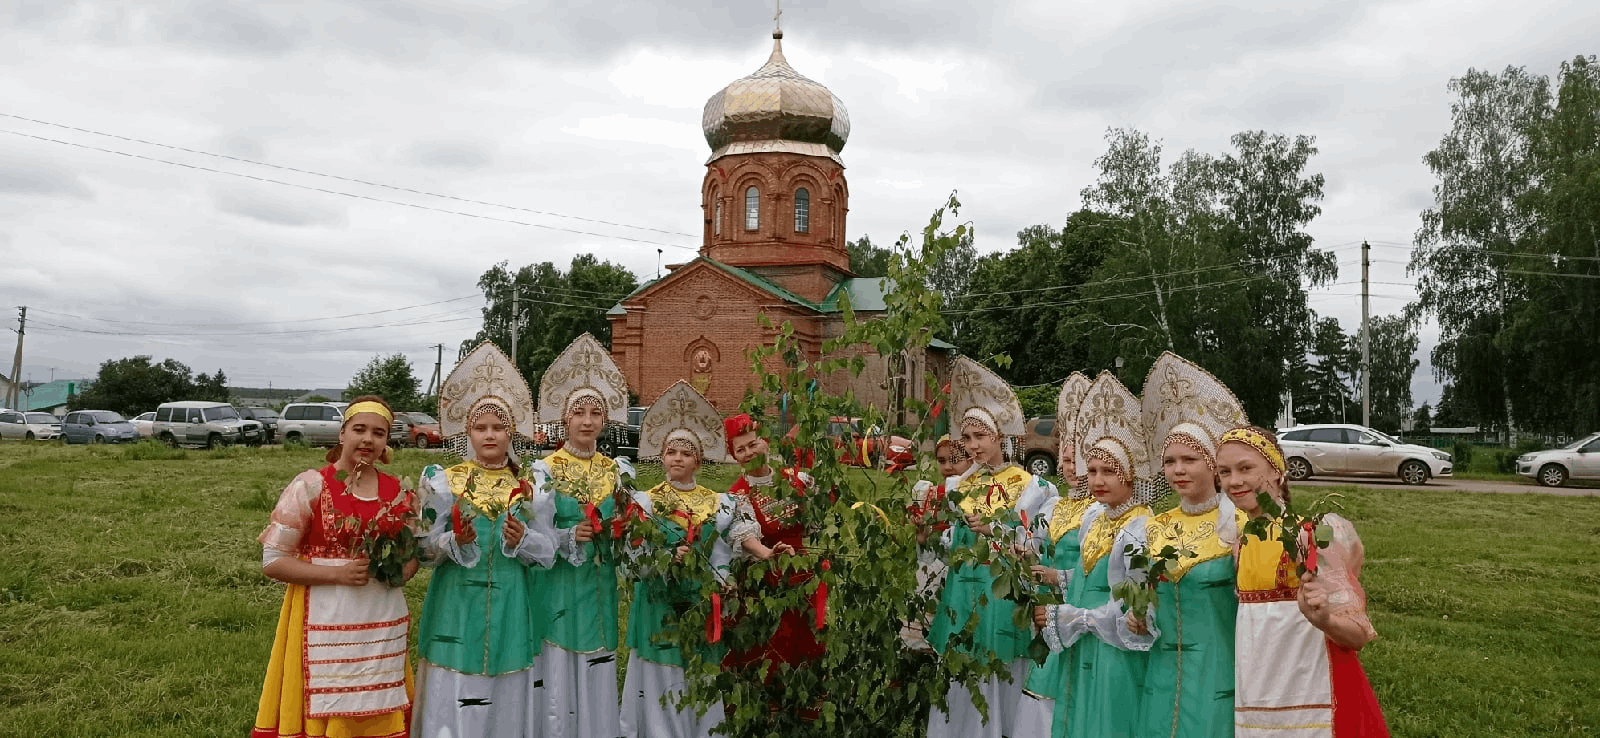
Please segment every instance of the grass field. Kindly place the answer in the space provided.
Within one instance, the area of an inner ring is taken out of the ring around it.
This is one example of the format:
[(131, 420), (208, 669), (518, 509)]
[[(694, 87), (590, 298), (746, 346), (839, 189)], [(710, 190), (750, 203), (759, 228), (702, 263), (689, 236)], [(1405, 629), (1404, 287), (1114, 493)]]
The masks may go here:
[[(282, 486), (297, 472), (320, 464), (320, 450), (168, 451), (158, 447), (67, 447), (13, 443), (0, 446), (0, 736), (242, 736), (251, 725), (283, 589), (260, 574), (257, 536)], [(1409, 489), (1347, 489), (1345, 503), (1366, 544), (1370, 610), (1381, 637), (1362, 654), (1395, 736), (1600, 736), (1600, 570), (1594, 561), (1600, 534), (1600, 498), (1473, 494)], [(444, 456), (403, 451), (393, 469), (410, 477)], [(406, 588), (414, 608), (420, 605), (427, 581), (424, 573)]]

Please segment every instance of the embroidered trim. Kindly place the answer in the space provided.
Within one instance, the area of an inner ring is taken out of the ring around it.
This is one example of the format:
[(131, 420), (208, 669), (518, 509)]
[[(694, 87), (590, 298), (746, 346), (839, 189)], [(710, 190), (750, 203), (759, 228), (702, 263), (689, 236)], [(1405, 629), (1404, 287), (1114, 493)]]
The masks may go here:
[(1287, 601), (1293, 601), (1298, 599), (1298, 588), (1284, 588), (1261, 591), (1238, 591), (1237, 596), (1240, 604), (1258, 604)]

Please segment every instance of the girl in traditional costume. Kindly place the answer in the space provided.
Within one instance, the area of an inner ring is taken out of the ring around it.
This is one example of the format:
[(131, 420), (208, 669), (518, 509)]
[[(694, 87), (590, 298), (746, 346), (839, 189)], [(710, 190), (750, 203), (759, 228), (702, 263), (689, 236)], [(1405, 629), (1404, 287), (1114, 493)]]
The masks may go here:
[[(909, 519), (917, 527), (918, 555), (917, 590), (920, 596), (936, 597), (943, 587), (948, 567), (938, 543), (939, 536), (950, 527), (948, 523), (938, 522), (936, 515), (945, 508), (947, 496), (944, 480), (964, 474), (973, 464), (971, 457), (954, 439), (947, 435), (937, 439), (934, 453), (939, 475), (939, 482), (921, 480), (913, 488), (913, 502), (908, 508)], [(925, 616), (917, 621), (909, 622), (902, 628), (901, 635), (908, 648), (918, 653), (933, 654), (934, 650), (927, 640), (927, 632), (930, 618)]]
[(1157, 488), (1151, 478), (1154, 471), (1145, 437), (1139, 401), (1110, 372), (1103, 372), (1092, 384), (1080, 408), (1077, 425), (1079, 435), (1077, 458), (1086, 472), (1086, 483), (1096, 502), (1084, 512), (1079, 529), (1080, 559), (1068, 577), (1066, 603), (1035, 610), (1035, 620), (1052, 651), (1070, 650), (1065, 691), (1057, 693), (1055, 709), (1065, 713), (1065, 735), (1122, 738), (1134, 736), (1152, 636), (1133, 632), (1119, 602), (1111, 598), (1112, 587), (1125, 581), (1143, 582), (1142, 573), (1132, 568), (1132, 555), (1144, 549), (1145, 529)]
[[(1243, 738), (1385, 738), (1389, 735), (1383, 715), (1356, 653), (1377, 636), (1365, 612), (1366, 596), (1359, 579), (1365, 551), (1350, 521), (1330, 513), (1321, 521), (1332, 528), (1331, 545), (1316, 551), (1315, 573), (1309, 572), (1302, 578), (1276, 535), (1264, 540), (1245, 534), (1238, 552), (1234, 734)], [(1258, 502), (1257, 491), (1266, 491), (1282, 505), (1289, 501), (1285, 459), (1275, 436), (1260, 428), (1231, 429), (1222, 436), (1218, 454), (1218, 474), (1229, 499), (1252, 518), (1265, 515)]]
[(615, 653), (618, 643), (617, 552), (607, 539), (595, 539), (605, 521), (621, 511), (616, 503), (620, 492), (624, 506), (630, 499), (622, 479), (633, 476), (632, 467), (597, 452), (597, 444), (608, 423), (625, 425), (628, 399), (627, 382), (604, 348), (592, 335), (584, 333), (563, 351), (540, 378), (539, 417), (545, 423), (558, 423), (565, 438), (561, 448), (533, 465), (533, 474), (553, 497), (557, 560), (549, 570), (537, 570), (533, 576), (547, 622), (542, 667), (546, 704), (544, 735), (577, 738), (616, 738), (620, 733)]
[[(1147, 626), (1156, 638), (1150, 652), (1138, 732), (1139, 738), (1230, 738), (1233, 734), (1234, 633), (1237, 602), (1234, 596), (1234, 550), (1246, 517), (1218, 490), (1216, 474), (1217, 445), (1224, 432), (1245, 422), (1242, 407), (1231, 391), (1203, 369), (1169, 352), (1159, 356), (1146, 381), (1143, 396), (1143, 411), (1152, 455), (1160, 460), (1165, 478), (1179, 498), (1177, 506), (1151, 518), (1146, 527), (1148, 551), (1153, 555), (1169, 546), (1195, 554), (1174, 561), (1156, 587), (1158, 598), (1154, 621)], [(1148, 625), (1142, 621), (1131, 624), (1136, 629)]]
[[(675, 705), (685, 688), (685, 660), (680, 644), (665, 637), (679, 615), (702, 599), (702, 577), (672, 570), (684, 564), (709, 566), (719, 583), (727, 581), (733, 553), (728, 535), (736, 514), (733, 496), (715, 492), (697, 483), (695, 475), (703, 461), (724, 462), (726, 442), (721, 418), (714, 407), (685, 381), (677, 382), (653, 404), (641, 420), (639, 458), (661, 458), (668, 480), (634, 497), (644, 516), (663, 534), (665, 549), (672, 551), (673, 567), (660, 566), (660, 556), (634, 564), (635, 578), (626, 641), (630, 653), (622, 696), (621, 727), (626, 738), (707, 738), (724, 717), (720, 702), (697, 714), (695, 708)], [(720, 593), (714, 593), (707, 634), (720, 641), (721, 616)], [(701, 654), (703, 662), (718, 663), (722, 655), (717, 644)], [(632, 549), (638, 554), (648, 554), (648, 550)]]
[[(959, 518), (940, 536), (943, 550), (973, 546), (983, 539), (1010, 547), (1015, 531), (1009, 526), (1031, 514), (1056, 494), (1054, 486), (1003, 459), (1003, 436), (1020, 436), (1024, 431), (1022, 411), (1011, 388), (995, 374), (966, 357), (958, 357), (952, 369), (952, 408), (959, 421), (961, 444), (975, 460), (966, 473), (946, 480), (946, 490), (953, 490), (951, 503)], [(1032, 632), (1014, 625), (1015, 604), (992, 593), (993, 579), (985, 564), (964, 562), (950, 567), (929, 632), (929, 644), (943, 656), (959, 652), (984, 662), (997, 659), (1009, 666), (1009, 680), (989, 676), (978, 687), (988, 707), (987, 719), (980, 713), (967, 687), (954, 681), (947, 690), (945, 711), (932, 706), (929, 716), (929, 738), (949, 736), (995, 738), (1014, 735), (1016, 712), (1031, 662), (1026, 658)], [(960, 635), (975, 613), (978, 621), (970, 640)]]
[[(1079, 529), (1083, 514), (1094, 501), (1086, 484), (1079, 480), (1075, 462), (1076, 424), (1078, 413), (1092, 382), (1084, 374), (1075, 371), (1065, 380), (1058, 396), (1056, 422), (1058, 445), (1058, 470), (1068, 483), (1068, 496), (1055, 496), (1044, 505), (1040, 514), (1031, 522), (1032, 530), (1028, 539), (1040, 560), (1032, 569), (1041, 583), (1064, 595), (1073, 569), (1078, 565), (1080, 552)], [(1063, 736), (1065, 732), (1065, 713), (1056, 711), (1056, 695), (1064, 693), (1070, 678), (1068, 652), (1052, 651), (1043, 664), (1032, 669), (1019, 701), (1016, 736)]]
[[(738, 507), (738, 517), (729, 533), (738, 560), (768, 561), (777, 556), (805, 556), (805, 529), (800, 513), (801, 499), (814, 483), (810, 475), (780, 464), (776, 470), (767, 439), (761, 437), (753, 419), (745, 413), (725, 419), (724, 424), (731, 457), (742, 467), (758, 462), (759, 467), (743, 472), (729, 489)], [(785, 667), (797, 667), (820, 658), (825, 651), (818, 635), (825, 612), (825, 601), (818, 596), (807, 606), (788, 608), (780, 616), (773, 635), (755, 646), (728, 652), (723, 665), (733, 669), (757, 668), (770, 663), (769, 681)], [(745, 582), (741, 602), (763, 589), (804, 587), (815, 576), (809, 570), (783, 574), (774, 565), (760, 582)], [(780, 483), (788, 489), (779, 491)]]
[[(418, 505), (415, 495), (403, 489), (397, 478), (377, 471), (374, 464), (389, 461), (388, 434), (394, 413), (380, 398), (363, 395), (346, 409), (337, 444), (327, 453), (328, 466), (299, 474), (283, 491), (259, 540), (263, 546), (263, 573), (288, 584), (252, 734), (254, 738), (406, 736), (411, 700), (411, 673), (406, 659), (410, 619), (402, 588), (371, 579), (361, 540), (369, 531), (389, 535), (414, 522)], [(404, 565), (404, 580), (416, 572), (415, 559)]]
[(531, 572), (554, 564), (551, 497), (520, 478), (515, 446), (531, 449), (534, 421), (530, 390), (508, 356), (486, 341), (466, 356), (445, 380), (440, 393), (440, 426), (452, 451), (465, 460), (447, 469), (431, 464), (422, 473), (429, 525), (423, 540), (425, 563), (434, 568), (419, 622), (419, 680), (413, 734), (418, 738), (536, 738), (545, 708), (536, 662), (542, 649), (544, 617), (530, 577)]

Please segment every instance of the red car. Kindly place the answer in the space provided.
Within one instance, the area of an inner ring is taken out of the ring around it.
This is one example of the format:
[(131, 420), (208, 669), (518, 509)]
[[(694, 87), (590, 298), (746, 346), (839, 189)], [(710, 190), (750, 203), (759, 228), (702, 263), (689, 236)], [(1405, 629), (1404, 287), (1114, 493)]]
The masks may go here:
[[(861, 418), (831, 417), (827, 432), (839, 453), (839, 461), (847, 465), (866, 468), (882, 466), (891, 472), (901, 471), (915, 464), (914, 445), (910, 439), (898, 436), (887, 436), (880, 434), (863, 434), (860, 428)], [(814, 455), (808, 450), (796, 450), (797, 462), (801, 468), (808, 468), (814, 465)], [(797, 425), (785, 435), (792, 444), (797, 434)]]
[(390, 445), (397, 447), (409, 446), (421, 449), (442, 446), (443, 440), (438, 421), (426, 413), (414, 412), (397, 412), (390, 433)]

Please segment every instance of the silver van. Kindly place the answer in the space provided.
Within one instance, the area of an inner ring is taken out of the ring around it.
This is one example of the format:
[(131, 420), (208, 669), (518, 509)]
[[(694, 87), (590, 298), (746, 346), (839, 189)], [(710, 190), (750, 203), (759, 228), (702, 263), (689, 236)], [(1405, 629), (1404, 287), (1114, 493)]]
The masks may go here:
[(232, 406), (225, 403), (200, 401), (162, 403), (158, 408), (152, 424), (152, 436), (170, 446), (199, 446), (207, 448), (236, 444), (259, 445), (264, 441), (261, 424), (255, 421), (242, 419)]
[(284, 443), (303, 443), (309, 445), (333, 445), (338, 443), (345, 403), (326, 402), (322, 403), (293, 403), (284, 407), (278, 423), (278, 432)]

